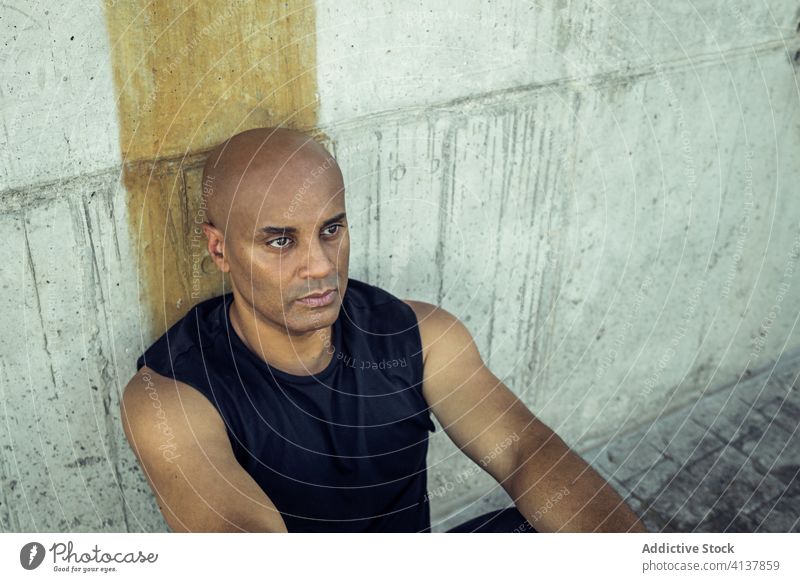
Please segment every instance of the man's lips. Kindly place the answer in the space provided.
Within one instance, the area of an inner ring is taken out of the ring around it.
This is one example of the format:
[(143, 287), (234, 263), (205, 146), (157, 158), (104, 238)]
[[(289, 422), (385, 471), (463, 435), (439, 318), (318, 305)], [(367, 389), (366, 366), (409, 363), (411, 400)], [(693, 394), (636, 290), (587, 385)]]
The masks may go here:
[(304, 304), (315, 307), (320, 306), (324, 306), (332, 303), (335, 297), (336, 289), (331, 289), (313, 293), (296, 300)]
[(327, 295), (330, 291), (335, 291), (335, 288), (330, 288), (315, 292), (300, 298), (301, 299), (316, 297), (317, 298)]

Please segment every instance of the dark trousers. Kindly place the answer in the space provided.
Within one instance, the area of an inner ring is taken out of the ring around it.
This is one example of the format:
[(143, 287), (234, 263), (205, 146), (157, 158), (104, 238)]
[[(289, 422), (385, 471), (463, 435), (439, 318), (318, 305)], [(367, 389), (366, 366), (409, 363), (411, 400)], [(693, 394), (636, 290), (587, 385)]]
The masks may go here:
[(512, 506), (507, 508), (493, 511), (486, 513), (471, 519), (447, 531), (447, 533), (536, 533), (536, 531), (516, 508)]

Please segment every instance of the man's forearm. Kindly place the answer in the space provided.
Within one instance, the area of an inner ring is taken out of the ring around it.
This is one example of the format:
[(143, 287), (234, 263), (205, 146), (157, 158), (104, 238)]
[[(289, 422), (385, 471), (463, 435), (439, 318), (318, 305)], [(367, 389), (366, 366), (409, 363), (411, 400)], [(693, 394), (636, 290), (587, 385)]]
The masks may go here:
[(504, 486), (514, 500), (519, 511), (538, 532), (648, 532), (631, 509), (604, 479), (576, 454), (570, 450), (562, 440), (542, 424), (535, 435), (531, 434), (521, 438), (517, 450), (519, 462), (517, 469)]

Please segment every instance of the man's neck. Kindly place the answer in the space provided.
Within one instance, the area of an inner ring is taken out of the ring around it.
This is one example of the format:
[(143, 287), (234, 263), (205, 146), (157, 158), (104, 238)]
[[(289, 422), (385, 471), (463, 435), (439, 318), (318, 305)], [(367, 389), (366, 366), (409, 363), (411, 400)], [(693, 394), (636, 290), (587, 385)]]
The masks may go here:
[(333, 355), (329, 347), (332, 341), (332, 326), (300, 335), (289, 335), (286, 330), (277, 329), (272, 325), (259, 319), (251, 308), (243, 307), (243, 302), (233, 300), (230, 311), (231, 325), (239, 337), (250, 350), (271, 366), (293, 375), (305, 376), (320, 373), (329, 365)]

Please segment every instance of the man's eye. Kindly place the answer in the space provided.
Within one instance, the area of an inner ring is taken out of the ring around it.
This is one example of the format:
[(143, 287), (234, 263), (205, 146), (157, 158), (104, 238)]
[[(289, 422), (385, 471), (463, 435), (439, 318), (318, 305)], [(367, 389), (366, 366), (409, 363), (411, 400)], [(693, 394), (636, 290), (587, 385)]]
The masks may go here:
[[(280, 237), (282, 238), (275, 239), (269, 242), (268, 245), (273, 247), (274, 248), (282, 249), (287, 247), (290, 240), (288, 237)], [(281, 243), (279, 242), (284, 241), (288, 244), (277, 244), (277, 245), (274, 243)]]
[(328, 231), (331, 229), (337, 229), (332, 232), (328, 232), (328, 234), (333, 235), (337, 234), (339, 230), (344, 227), (340, 224), (335, 224), (327, 227), (324, 231)]

